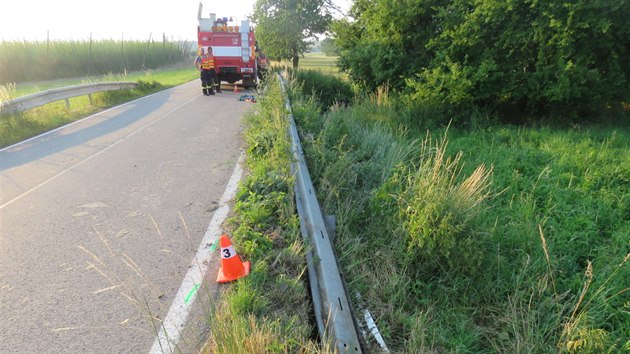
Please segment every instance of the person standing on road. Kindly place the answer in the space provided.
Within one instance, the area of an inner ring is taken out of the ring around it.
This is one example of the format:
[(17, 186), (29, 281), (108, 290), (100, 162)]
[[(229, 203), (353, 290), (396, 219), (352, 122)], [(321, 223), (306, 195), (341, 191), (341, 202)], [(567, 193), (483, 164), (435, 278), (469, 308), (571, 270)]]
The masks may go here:
[(207, 96), (215, 94), (214, 89), (214, 85), (216, 73), (215, 69), (214, 58), (212, 54), (212, 48), (208, 46), (207, 53), (202, 46), (200, 49), (200, 54), (196, 58), (194, 63), (197, 68), (200, 72), (200, 77), (202, 85), (202, 90), (203, 94)]

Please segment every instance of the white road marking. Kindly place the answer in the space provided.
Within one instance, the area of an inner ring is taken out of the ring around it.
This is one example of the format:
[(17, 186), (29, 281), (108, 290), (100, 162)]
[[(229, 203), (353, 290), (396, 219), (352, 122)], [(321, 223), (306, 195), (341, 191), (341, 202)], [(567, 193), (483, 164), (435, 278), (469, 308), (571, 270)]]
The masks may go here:
[(199, 97), (198, 95), (169, 111), (155, 120), (148, 123), (101, 150), (86, 158), (76, 163), (68, 168), (53, 176), (41, 183), (1, 205), (0, 204), (0, 209), (4, 208), (54, 180), (77, 167), (107, 151), (125, 141), (129, 138), (135, 135), (141, 131), (162, 120)]
[(181, 285), (163, 322), (159, 333), (154, 342), (150, 354), (169, 353), (174, 353), (188, 316), (197, 294), (196, 290), (201, 286), (213, 253), (209, 251), (215, 249), (222, 231), (221, 225), (227, 217), (230, 209), (229, 202), (235, 195), (238, 183), (241, 178), (243, 171), (242, 166), (245, 154), (241, 153), (221, 199), (219, 205), (212, 218), (205, 234), (201, 242), (194, 260)]

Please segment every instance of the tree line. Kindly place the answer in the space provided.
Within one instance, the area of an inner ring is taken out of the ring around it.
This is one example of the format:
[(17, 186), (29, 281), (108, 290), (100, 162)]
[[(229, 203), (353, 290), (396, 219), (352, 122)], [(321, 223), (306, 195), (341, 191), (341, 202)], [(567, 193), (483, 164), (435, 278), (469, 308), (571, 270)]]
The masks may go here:
[(471, 106), (514, 109), (536, 114), (554, 112), (586, 117), (607, 108), (617, 107), (630, 99), (630, 3), (624, 0), (576, 1), (535, 0), (515, 1), (494, 0), (482, 1), (465, 0), (445, 1), (381, 0), (377, 1), (357, 0), (351, 10), (355, 21), (341, 20), (334, 24), (337, 43), (342, 49), (341, 64), (354, 80), (371, 89), (386, 84), (398, 89), (407, 90), (413, 99), (427, 105), (467, 109)]
[[(554, 0), (355, 0), (347, 18), (333, 21), (334, 4), (326, 0), (257, 0), (254, 13), (260, 40), (273, 57), (292, 59), (295, 67), (306, 46), (300, 46), (299, 41), (306, 42), (315, 33), (329, 31), (339, 52), (339, 65), (352, 81), (370, 91), (386, 86), (393, 91), (401, 93), (417, 104), (457, 116), (477, 107), (497, 112), (536, 115), (560, 115), (579, 120), (588, 120), (604, 112), (619, 112), (630, 105), (630, 3), (626, 0), (569, 0), (561, 2)], [(290, 34), (296, 43), (281, 36)]]

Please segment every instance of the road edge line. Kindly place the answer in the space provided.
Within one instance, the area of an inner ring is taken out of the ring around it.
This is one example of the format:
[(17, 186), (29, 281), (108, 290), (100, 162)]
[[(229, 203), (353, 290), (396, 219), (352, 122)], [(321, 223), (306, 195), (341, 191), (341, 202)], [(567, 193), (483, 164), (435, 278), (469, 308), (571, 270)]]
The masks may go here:
[(149, 353), (151, 354), (170, 353), (174, 352), (187, 319), (198, 293), (192, 289), (200, 287), (205, 276), (213, 254), (210, 250), (215, 248), (221, 234), (221, 226), (229, 214), (230, 208), (229, 202), (234, 198), (238, 184), (243, 174), (244, 152), (241, 152), (238, 160), (217, 208), (202, 239), (196, 255), (173, 301), (169, 310), (160, 327), (160, 332), (156, 337)]

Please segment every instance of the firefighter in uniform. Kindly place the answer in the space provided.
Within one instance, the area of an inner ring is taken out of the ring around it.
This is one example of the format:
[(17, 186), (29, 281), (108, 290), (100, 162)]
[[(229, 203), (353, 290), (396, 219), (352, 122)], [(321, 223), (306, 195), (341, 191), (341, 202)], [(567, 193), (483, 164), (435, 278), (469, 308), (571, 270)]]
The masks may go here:
[[(214, 57), (212, 54), (212, 48), (208, 46), (207, 53), (205, 51), (203, 47), (200, 48), (200, 53), (195, 60), (195, 65), (200, 72), (200, 77), (202, 85), (202, 91), (204, 95), (214, 95), (215, 93), (214, 87), (217, 75), (215, 68)], [(218, 87), (216, 91), (221, 92)]]
[(257, 62), (257, 66), (258, 78), (262, 81), (266, 75), (268, 64), (267, 58), (265, 54), (261, 52), (256, 58)]

